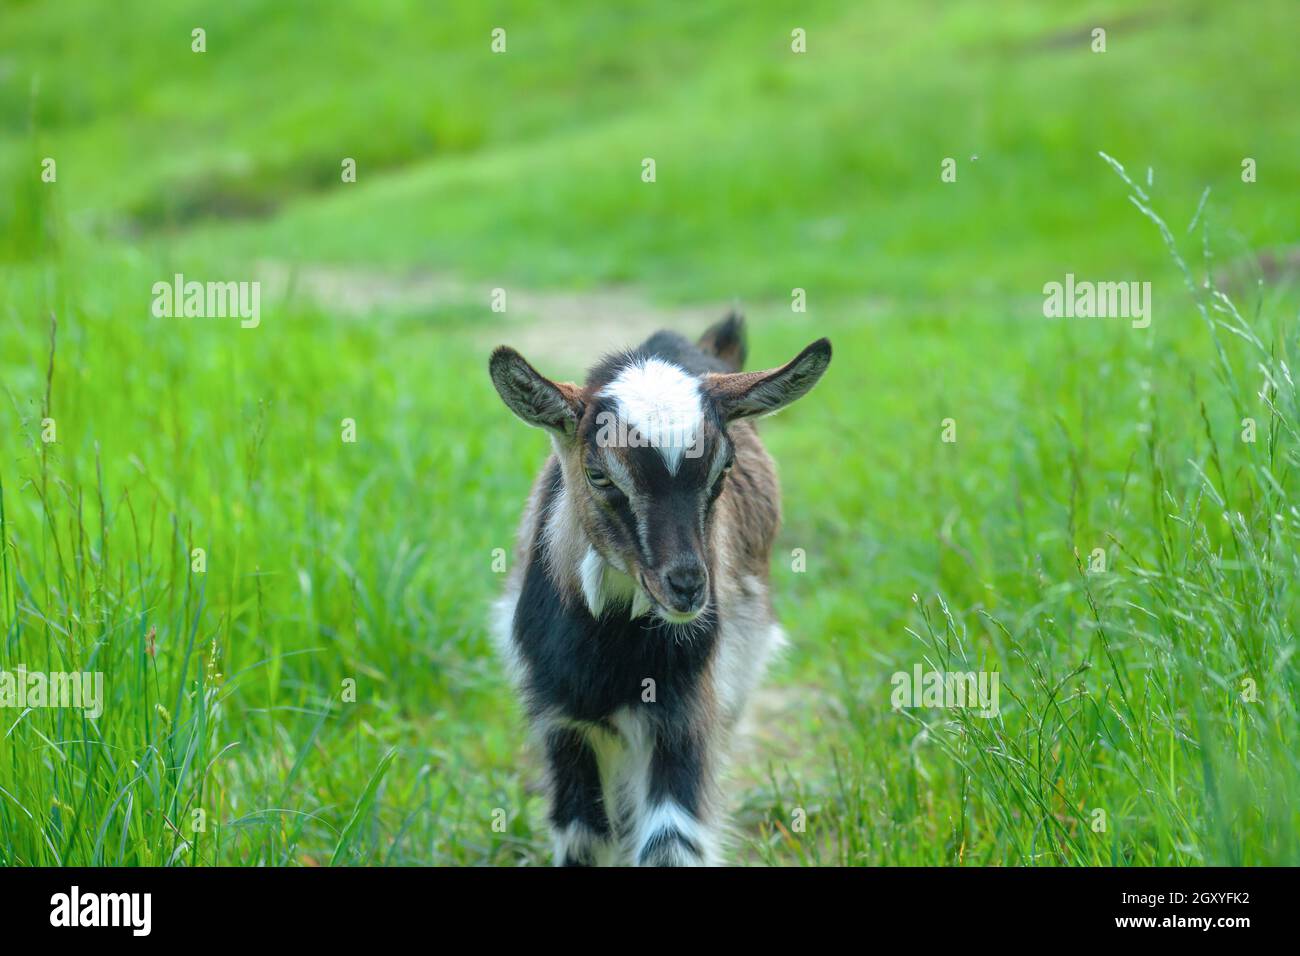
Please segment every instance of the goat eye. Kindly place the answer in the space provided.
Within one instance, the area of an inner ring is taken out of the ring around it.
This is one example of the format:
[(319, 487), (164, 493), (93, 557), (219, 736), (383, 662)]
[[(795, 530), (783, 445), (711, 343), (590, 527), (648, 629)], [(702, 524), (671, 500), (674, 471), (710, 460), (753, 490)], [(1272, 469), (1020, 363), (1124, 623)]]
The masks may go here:
[(602, 488), (608, 488), (612, 486), (612, 481), (602, 472), (597, 469), (589, 468), (585, 470), (587, 479), (593, 487)]

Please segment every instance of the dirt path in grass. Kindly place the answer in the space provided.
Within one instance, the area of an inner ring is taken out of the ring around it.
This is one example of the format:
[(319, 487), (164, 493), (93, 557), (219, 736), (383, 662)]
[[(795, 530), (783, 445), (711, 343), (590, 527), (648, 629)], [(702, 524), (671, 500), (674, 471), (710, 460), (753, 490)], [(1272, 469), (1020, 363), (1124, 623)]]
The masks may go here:
[[(505, 288), (506, 306), (504, 313), (487, 313), (495, 320), (480, 335), (486, 350), (507, 342), (526, 356), (556, 363), (565, 368), (584, 368), (599, 354), (636, 344), (655, 331), (666, 328), (694, 336), (728, 312), (729, 303), (686, 307), (665, 307), (653, 304), (632, 289), (611, 288), (579, 292), (539, 291), (510, 286)], [(470, 282), (444, 275), (425, 272), (384, 272), (348, 266), (301, 266), (290, 268), (280, 263), (261, 262), (256, 269), (268, 301), (301, 298), (338, 313), (360, 318), (377, 313), (417, 313), (438, 308), (491, 303), (494, 285), (488, 282)]]

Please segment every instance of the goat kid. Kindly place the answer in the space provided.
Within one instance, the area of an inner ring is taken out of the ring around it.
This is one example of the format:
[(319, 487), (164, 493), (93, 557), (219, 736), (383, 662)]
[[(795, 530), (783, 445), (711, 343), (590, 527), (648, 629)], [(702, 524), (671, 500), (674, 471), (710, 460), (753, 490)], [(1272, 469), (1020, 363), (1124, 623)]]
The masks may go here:
[(742, 318), (733, 315), (709, 329), (696, 345), (674, 333), (658, 332), (636, 349), (604, 359), (591, 370), (585, 386), (548, 380), (508, 346), (491, 355), (490, 376), (503, 401), (521, 420), (549, 431), (554, 448), (526, 505), (506, 592), (495, 608), (494, 632), (545, 756), (556, 865), (689, 865), (719, 863), (721, 811), (717, 784), (734, 727), (770, 656), (784, 642), (769, 597), (769, 561), (780, 517), (777, 475), (750, 419), (781, 409), (811, 390), (831, 362), (831, 343), (820, 338), (781, 368), (741, 373), (746, 350)]

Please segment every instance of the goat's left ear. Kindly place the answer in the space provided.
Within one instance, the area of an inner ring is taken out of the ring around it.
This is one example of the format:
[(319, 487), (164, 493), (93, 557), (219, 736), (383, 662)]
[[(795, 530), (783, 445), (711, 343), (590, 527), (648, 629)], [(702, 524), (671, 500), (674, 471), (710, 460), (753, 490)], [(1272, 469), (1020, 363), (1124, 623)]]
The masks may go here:
[(823, 337), (809, 345), (792, 360), (782, 367), (760, 371), (726, 374), (713, 374), (706, 377), (706, 390), (717, 401), (724, 421), (731, 421), (742, 418), (770, 414), (787, 406), (811, 390), (830, 364), (832, 353), (831, 342)]
[(517, 416), (530, 425), (545, 428), (564, 436), (574, 436), (583, 410), (579, 387), (572, 383), (557, 383), (541, 375), (515, 350), (502, 345), (494, 351), (490, 360), (489, 369), (493, 384), (504, 402)]

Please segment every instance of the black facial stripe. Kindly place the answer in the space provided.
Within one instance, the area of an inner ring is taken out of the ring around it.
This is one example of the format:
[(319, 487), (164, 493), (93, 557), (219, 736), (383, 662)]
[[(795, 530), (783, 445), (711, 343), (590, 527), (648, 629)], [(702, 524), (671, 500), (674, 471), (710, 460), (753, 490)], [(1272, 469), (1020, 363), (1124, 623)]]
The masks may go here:
[(622, 493), (614, 497), (611, 503), (612, 509), (630, 533), (636, 534), (636, 522), (630, 500)]
[(619, 495), (615, 498), (597, 492), (597, 496), (602, 500), (602, 506), (598, 514), (604, 536), (618, 545), (621, 549), (635, 548), (638, 554), (641, 550), (636, 527), (636, 521), (626, 497)]
[(637, 518), (628, 499), (624, 496), (620, 496), (620, 500), (615, 504), (615, 511), (627, 534), (639, 559), (643, 562), (647, 561), (648, 557), (645, 553)]

